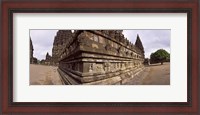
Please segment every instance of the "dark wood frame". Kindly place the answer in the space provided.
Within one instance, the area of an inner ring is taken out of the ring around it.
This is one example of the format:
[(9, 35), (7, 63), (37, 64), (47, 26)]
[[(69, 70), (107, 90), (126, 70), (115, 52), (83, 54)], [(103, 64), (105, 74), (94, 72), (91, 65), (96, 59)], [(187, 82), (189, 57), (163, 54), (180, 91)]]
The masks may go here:
[[(118, 0), (114, 2), (112, 1), (96, 1), (85, 0), (76, 2), (70, 1), (66, 2), (60, 1), (48, 1), (50, 2), (44, 1), (24, 1), (20, 2), (10, 1), (2, 1), (2, 16), (1, 20), (2, 28), (1, 32), (2, 36), (1, 43), (1, 82), (1, 92), (2, 110), (3, 114), (10, 113), (76, 113), (108, 113), (106, 114), (115, 113), (130, 113), (141, 114), (145, 113), (147, 114), (151, 113), (174, 114), (179, 113), (184, 114), (200, 114), (200, 110), (198, 110), (200, 98), (198, 93), (199, 91), (199, 85), (198, 81), (199, 77), (198, 70), (198, 53), (199, 55), (198, 46), (198, 23), (198, 7), (199, 3), (198, 0), (174, 0), (173, 2), (168, 0), (161, 0), (163, 1), (153, 0), (149, 1), (145, 0), (139, 1), (135, 0), (124, 1)], [(17, 12), (21, 13), (25, 12), (29, 13), (36, 12), (57, 12), (55, 13), (64, 12), (70, 12), (79, 13), (86, 12), (84, 13), (99, 12), (119, 12), (123, 13), (127, 12), (162, 13), (170, 13), (183, 12), (188, 14), (188, 53), (188, 101), (184, 103), (177, 102), (157, 103), (159, 102), (149, 103), (145, 102), (139, 103), (131, 102), (127, 103), (124, 102), (120, 103), (114, 102), (110, 103), (106, 102), (96, 103), (98, 102), (90, 103), (79, 103), (75, 102), (67, 103), (68, 102), (57, 103), (47, 102), (49, 103), (35, 102), (28, 102), (24, 103), (20, 102), (13, 102), (12, 99), (13, 95), (12, 94), (13, 91), (12, 66), (13, 53), (12, 40), (13, 35), (12, 20), (13, 13), (17, 13)]]

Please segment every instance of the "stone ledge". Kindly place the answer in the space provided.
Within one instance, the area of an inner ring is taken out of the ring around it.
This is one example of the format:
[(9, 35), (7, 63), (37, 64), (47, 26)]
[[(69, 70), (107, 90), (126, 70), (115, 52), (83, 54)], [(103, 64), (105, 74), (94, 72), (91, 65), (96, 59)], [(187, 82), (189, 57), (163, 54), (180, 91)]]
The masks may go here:
[(104, 85), (121, 84), (125, 84), (128, 80), (133, 78), (136, 74), (137, 75), (144, 70), (144, 66), (143, 68), (137, 68), (137, 69), (135, 68), (131, 70), (127, 70), (118, 72), (114, 72), (107, 74), (103, 74), (95, 76), (85, 77), (81, 77), (72, 73), (68, 71), (64, 71), (60, 69), (58, 69), (59, 74), (60, 74), (63, 81), (66, 85), (76, 85), (80, 84), (97, 85), (97, 84)]

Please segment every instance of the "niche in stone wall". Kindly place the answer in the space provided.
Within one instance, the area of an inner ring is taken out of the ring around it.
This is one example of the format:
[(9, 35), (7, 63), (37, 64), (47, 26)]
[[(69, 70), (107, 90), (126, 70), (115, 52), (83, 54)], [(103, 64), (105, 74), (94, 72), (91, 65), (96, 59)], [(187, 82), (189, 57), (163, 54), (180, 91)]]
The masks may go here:
[(99, 62), (95, 63), (95, 71), (98, 72), (104, 72), (103, 65), (103, 63), (102, 62)]

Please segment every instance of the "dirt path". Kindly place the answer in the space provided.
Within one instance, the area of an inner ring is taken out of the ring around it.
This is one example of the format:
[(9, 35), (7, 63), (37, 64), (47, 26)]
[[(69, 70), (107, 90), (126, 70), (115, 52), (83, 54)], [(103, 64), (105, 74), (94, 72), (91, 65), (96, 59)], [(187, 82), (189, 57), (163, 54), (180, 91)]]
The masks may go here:
[(158, 65), (151, 65), (147, 67), (147, 68), (151, 69), (149, 70), (149, 74), (147, 74), (147, 76), (143, 79), (143, 83), (141, 84), (146, 85), (170, 85), (170, 67), (169, 63), (164, 63), (164, 65), (156, 64)]
[(30, 85), (62, 85), (62, 83), (60, 79), (59, 75), (57, 71), (57, 67), (51, 66), (38, 65), (30, 64)]
[(137, 75), (132, 79), (128, 82), (125, 84), (130, 85), (170, 85), (170, 63), (165, 63), (162, 65), (158, 64), (154, 64), (152, 65), (146, 66), (144, 71)]

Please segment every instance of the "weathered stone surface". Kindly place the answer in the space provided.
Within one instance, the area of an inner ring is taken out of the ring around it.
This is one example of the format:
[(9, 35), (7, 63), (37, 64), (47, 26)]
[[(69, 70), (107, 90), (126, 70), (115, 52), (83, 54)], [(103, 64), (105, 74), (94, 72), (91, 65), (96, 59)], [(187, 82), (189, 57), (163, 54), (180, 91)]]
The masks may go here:
[(33, 50), (34, 52), (32, 41), (30, 37), (30, 63), (33, 63)]
[(31, 38), (30, 39), (30, 64), (37, 64), (38, 62), (37, 58), (33, 57), (33, 53), (34, 49)]
[(102, 85), (106, 85), (115, 84), (120, 84), (118, 83), (122, 80), (121, 79), (119, 76), (115, 76), (115, 77), (110, 78), (97, 81), (83, 84), (86, 85), (100, 85), (98, 84)]
[(73, 34), (72, 34), (71, 30), (60, 30), (56, 33), (58, 34), (56, 35), (53, 43), (52, 54), (52, 63), (53, 61), (54, 65), (58, 65), (58, 58), (60, 57), (61, 53), (64, 49), (67, 44), (69, 43), (72, 38)]
[[(75, 30), (74, 33), (71, 33), (72, 37), (67, 38), (67, 41), (62, 49), (62, 51), (57, 47), (54, 48), (56, 57), (58, 55), (59, 67), (60, 70), (64, 81), (68, 84), (121, 84), (129, 78), (133, 77), (137, 72), (143, 68), (144, 56), (144, 49), (141, 41), (138, 35), (137, 38), (135, 45), (134, 45), (124, 37), (121, 30)], [(56, 40), (55, 44), (59, 44), (58, 40)], [(68, 34), (71, 32), (66, 31)]]

